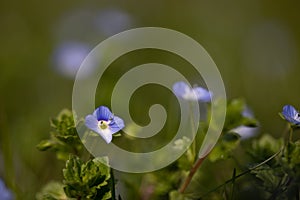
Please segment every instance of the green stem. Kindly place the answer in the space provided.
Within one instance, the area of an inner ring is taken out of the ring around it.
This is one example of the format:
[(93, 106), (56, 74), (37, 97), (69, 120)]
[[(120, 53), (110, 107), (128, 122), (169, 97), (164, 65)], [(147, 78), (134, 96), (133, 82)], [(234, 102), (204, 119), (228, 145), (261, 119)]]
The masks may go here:
[(191, 124), (192, 138), (194, 141), (192, 143), (192, 152), (193, 160), (192, 160), (194, 163), (196, 156), (196, 137), (195, 139), (196, 135), (196, 130), (194, 122), (194, 115), (193, 111), (192, 104), (189, 105), (191, 116), (190, 115), (191, 119)]
[(113, 170), (111, 167), (110, 171), (111, 179), (111, 183), (112, 185), (111, 186), (112, 200), (116, 200), (115, 191), (115, 183)]
[(286, 127), (283, 132), (283, 137), (287, 137), (286, 136), (289, 132), (291, 127), (289, 123), (287, 123)]
[(265, 164), (277, 156), (284, 148), (283, 146), (280, 150), (270, 157), (264, 161), (255, 166), (251, 168), (249, 168), (249, 169), (234, 177), (224, 182), (224, 183), (213, 189), (204, 194), (200, 199), (201, 199), (211, 193), (215, 191), (229, 183), (244, 175), (249, 173), (253, 170)]
[(233, 200), (234, 198), (235, 184), (236, 173), (236, 169), (234, 168), (233, 172), (232, 181), (232, 186), (231, 195), (230, 199)]
[(289, 137), (289, 142), (292, 142), (293, 138), (292, 140), (293, 136), (293, 127), (290, 126)]
[(290, 123), (287, 123), (287, 125), (283, 133), (284, 137), (289, 142), (291, 142), (293, 137), (293, 128)]
[[(190, 183), (193, 177), (197, 170), (201, 165), (204, 160), (207, 156), (200, 158), (197, 161), (190, 170), (190, 171), (187, 178), (186, 178), (184, 182), (179, 189), (180, 194), (181, 193), (185, 193), (184, 192)], [(191, 126), (194, 140), (192, 144), (192, 149), (193, 163), (196, 158), (196, 138), (195, 138), (197, 133), (196, 130), (194, 122), (194, 114), (192, 104), (190, 104), (190, 108), (191, 118)]]

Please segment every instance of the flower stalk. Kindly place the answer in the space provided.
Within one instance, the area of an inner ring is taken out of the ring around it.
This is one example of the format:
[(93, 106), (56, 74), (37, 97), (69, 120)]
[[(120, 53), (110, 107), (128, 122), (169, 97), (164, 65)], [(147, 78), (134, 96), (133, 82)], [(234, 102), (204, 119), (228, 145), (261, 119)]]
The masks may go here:
[(186, 189), (190, 183), (193, 177), (197, 170), (201, 165), (204, 160), (207, 156), (204, 157), (200, 158), (199, 158), (195, 164), (194, 164), (189, 173), (187, 177), (179, 189), (180, 194), (181, 193), (184, 193)]

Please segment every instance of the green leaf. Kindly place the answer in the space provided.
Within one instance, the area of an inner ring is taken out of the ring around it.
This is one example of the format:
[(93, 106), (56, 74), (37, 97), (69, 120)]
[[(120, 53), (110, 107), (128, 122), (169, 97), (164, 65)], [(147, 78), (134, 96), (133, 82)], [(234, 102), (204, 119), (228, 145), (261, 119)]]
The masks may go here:
[(50, 132), (50, 139), (41, 141), (37, 146), (38, 149), (42, 151), (49, 150), (56, 152), (57, 156), (57, 158), (63, 160), (67, 160), (68, 158), (69, 153), (72, 153), (77, 155), (81, 155), (83, 152), (84, 148), (82, 143), (77, 133), (76, 127), (74, 121), (72, 112), (69, 110), (65, 109), (61, 111), (57, 117), (50, 120), (50, 123), (54, 130)]
[(258, 140), (254, 140), (252, 144), (252, 148), (248, 150), (248, 151), (253, 158), (259, 162), (264, 160), (271, 156), (277, 152), (282, 148), (284, 143), (282, 138), (276, 139), (270, 135), (266, 134), (259, 139)]
[(195, 155), (193, 153), (191, 148), (188, 148), (190, 143), (190, 139), (184, 136), (183, 138), (177, 139), (174, 143), (173, 147), (174, 151), (182, 151), (186, 150), (185, 154), (182, 155), (177, 161), (177, 166), (182, 170), (187, 170), (187, 171), (192, 167), (195, 157), (194, 159)]
[(81, 167), (83, 164), (81, 160), (77, 157), (73, 155), (70, 155), (70, 159), (66, 161), (66, 167), (67, 168), (63, 169), (63, 175), (66, 181), (67, 180), (69, 182), (75, 182), (73, 183), (80, 182), (81, 182)]
[(214, 148), (211, 152), (208, 157), (210, 161), (215, 162), (219, 160), (229, 159), (227, 158), (231, 157), (232, 153), (240, 143), (240, 137), (238, 134), (230, 132), (223, 135), (222, 135), (220, 139)]
[(49, 182), (47, 185), (42, 188), (41, 192), (37, 193), (36, 198), (38, 200), (66, 200), (68, 199), (63, 189), (63, 184), (59, 182)]
[(300, 184), (300, 141), (296, 141), (295, 143), (289, 142), (286, 146), (284, 150), (283, 156), (281, 162), (282, 166), (283, 164), (283, 169), (292, 177), (296, 180), (298, 180)]
[(96, 158), (87, 162), (88, 163), (83, 163), (77, 156), (71, 155), (69, 159), (66, 163), (65, 169), (63, 169), (64, 181), (65, 186), (64, 190), (68, 197), (76, 198), (89, 199), (109, 199), (112, 197), (111, 188), (115, 186), (111, 184), (112, 182), (110, 174), (110, 169), (108, 166), (108, 162), (107, 158)]
[(184, 197), (184, 195), (176, 190), (172, 191), (169, 193), (169, 199), (172, 200), (186, 200), (188, 199)]
[(37, 150), (44, 151), (45, 151), (52, 147), (54, 145), (53, 142), (54, 141), (48, 140), (42, 140), (36, 147), (39, 149)]
[(296, 141), (295, 143), (289, 143), (289, 145), (287, 147), (287, 151), (285, 151), (285, 156), (289, 158), (291, 164), (295, 166), (300, 165), (300, 141)]
[(233, 99), (235, 100), (228, 101), (227, 104), (226, 117), (225, 121), (224, 128), (223, 132), (226, 132), (239, 126), (244, 125), (242, 126), (254, 127), (258, 126), (258, 123), (256, 119), (249, 117), (247, 117), (243, 116), (243, 112), (245, 111), (246, 107), (246, 105), (243, 99)]
[(280, 195), (283, 195), (286, 190), (288, 185), (289, 179), (288, 175), (283, 171), (281, 167), (273, 168), (272, 168), (267, 165), (264, 165), (256, 169), (252, 170), (251, 169), (251, 173), (256, 175), (255, 176), (262, 182), (260, 184), (263, 190), (263, 191), (268, 192), (268, 199), (274, 199), (274, 197), (279, 198), (277, 199), (282, 199), (284, 198)]

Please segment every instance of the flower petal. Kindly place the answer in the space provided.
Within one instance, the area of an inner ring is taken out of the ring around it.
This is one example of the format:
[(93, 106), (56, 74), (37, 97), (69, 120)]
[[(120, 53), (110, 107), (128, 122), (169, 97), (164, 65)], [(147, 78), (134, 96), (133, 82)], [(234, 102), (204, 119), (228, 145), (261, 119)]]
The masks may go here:
[(173, 86), (173, 91), (176, 96), (183, 98), (189, 93), (190, 93), (191, 89), (186, 83), (181, 81), (182, 82), (176, 82)]
[(85, 125), (90, 129), (98, 133), (99, 133), (98, 121), (96, 117), (97, 116), (92, 115), (88, 115), (87, 117), (86, 115), (85, 121)]
[(294, 117), (295, 116), (297, 112), (295, 108), (293, 106), (289, 105), (285, 105), (283, 108), (283, 113), (282, 111), (283, 115), (291, 117)]
[(210, 102), (211, 100), (212, 93), (208, 91), (208, 90), (201, 87), (196, 87), (192, 89), (192, 90), (195, 94), (198, 100), (204, 102)]
[(232, 132), (239, 134), (241, 136), (241, 140), (243, 140), (253, 137), (257, 134), (258, 131), (258, 127), (249, 127), (241, 125), (242, 126), (239, 126), (229, 131)]
[(93, 114), (97, 119), (98, 121), (103, 120), (108, 121), (108, 120), (113, 118), (113, 116), (112, 112), (109, 110), (110, 109), (104, 106), (101, 106), (99, 107), (95, 110)]
[(110, 143), (112, 140), (112, 134), (113, 134), (111, 130), (109, 129), (111, 128), (106, 128), (108, 129), (99, 129), (99, 132), (98, 132), (101, 137), (107, 142), (105, 143)]
[(119, 131), (125, 127), (124, 122), (122, 119), (116, 116), (114, 116), (113, 120), (110, 124), (109, 127), (112, 132), (112, 134), (113, 134)]
[(283, 109), (282, 113), (285, 119), (290, 122), (296, 125), (300, 125), (300, 119), (298, 111), (292, 106), (290, 105), (285, 105), (283, 108)]

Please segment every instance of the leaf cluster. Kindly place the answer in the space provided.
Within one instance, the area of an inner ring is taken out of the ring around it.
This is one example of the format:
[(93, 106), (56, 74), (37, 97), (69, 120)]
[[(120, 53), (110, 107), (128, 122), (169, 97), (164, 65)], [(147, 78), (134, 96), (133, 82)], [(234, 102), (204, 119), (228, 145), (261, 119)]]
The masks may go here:
[(41, 151), (51, 150), (55, 152), (56, 152), (57, 158), (60, 160), (66, 160), (69, 158), (69, 154), (72, 153), (76, 155), (81, 155), (82, 151), (84, 148), (80, 139), (77, 133), (76, 128), (74, 121), (72, 112), (70, 110), (64, 109), (59, 114), (56, 118), (52, 118), (50, 121), (50, 124), (53, 129), (54, 130), (50, 132), (50, 138), (45, 140), (42, 140), (37, 146), (37, 148)]
[(108, 166), (108, 160), (104, 158), (97, 158), (90, 160), (86, 163), (83, 163), (78, 157), (71, 155), (69, 160), (66, 162), (66, 166), (63, 170), (64, 182), (63, 180), (64, 186), (64, 190), (67, 196), (78, 199), (103, 199), (101, 200), (111, 199), (112, 195), (111, 190), (110, 190), (112, 182), (111, 183), (110, 169)]
[(284, 146), (282, 139), (275, 139), (269, 135), (265, 135), (265, 136), (261, 138), (253, 143), (253, 150), (250, 154), (257, 160), (261, 159), (265, 156), (275, 151), (280, 151), (280, 148), (282, 148), (280, 155), (270, 162), (258, 168), (250, 171), (255, 175), (262, 190), (266, 199), (299, 199), (300, 177), (300, 141), (293, 142), (291, 141), (287, 142)]

